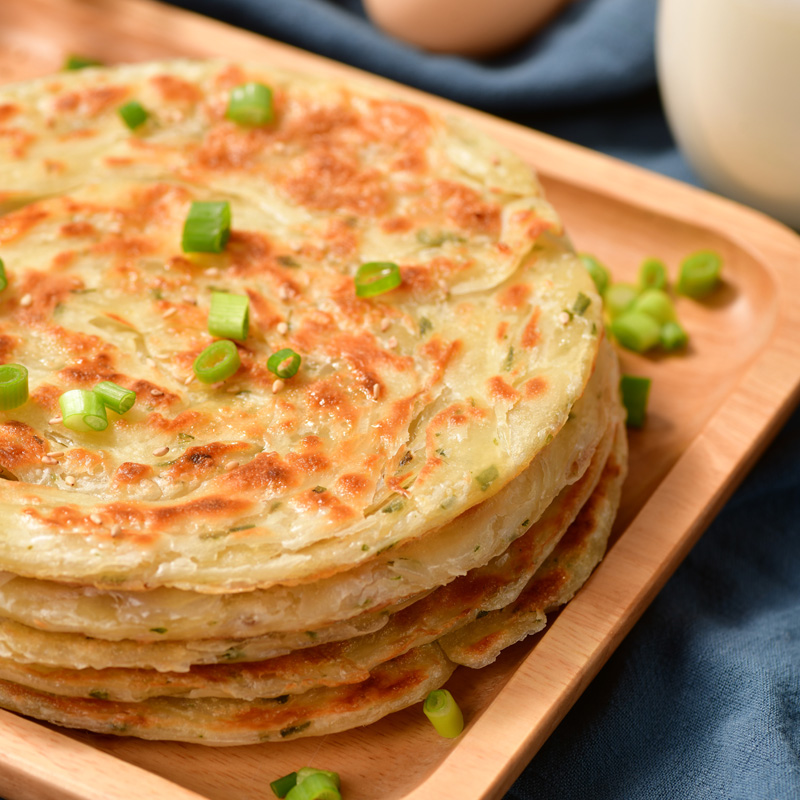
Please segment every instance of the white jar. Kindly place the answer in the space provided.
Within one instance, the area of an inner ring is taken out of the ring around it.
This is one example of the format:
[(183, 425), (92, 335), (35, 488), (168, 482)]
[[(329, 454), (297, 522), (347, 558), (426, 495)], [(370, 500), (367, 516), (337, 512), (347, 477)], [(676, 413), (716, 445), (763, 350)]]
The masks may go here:
[(660, 0), (657, 34), (657, 62), (660, 87), (669, 123), (677, 142), (697, 174), (712, 190), (757, 208), (794, 227), (800, 229), (800, 0)]

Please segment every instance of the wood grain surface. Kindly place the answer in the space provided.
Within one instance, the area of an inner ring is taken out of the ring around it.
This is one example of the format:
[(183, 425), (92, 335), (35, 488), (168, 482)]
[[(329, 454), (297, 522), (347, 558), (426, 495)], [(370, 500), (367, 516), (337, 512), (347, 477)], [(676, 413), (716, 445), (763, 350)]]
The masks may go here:
[(317, 739), (215, 750), (182, 743), (157, 743), (60, 730), (0, 711), (0, 793), (9, 800), (255, 800), (272, 797), (268, 782), (306, 763), (340, 771), (346, 800), (451, 798), (499, 798), (549, 735), (669, 577), (796, 404), (800, 390), (800, 238), (760, 214), (666, 178), (268, 40), (149, 0), (17, 0), (0, 4), (0, 81), (23, 79), (58, 70), (68, 52), (91, 56), (109, 63), (186, 56), (221, 56), (262, 61), (307, 72), (354, 78), (468, 118), (517, 151), (535, 167), (579, 250), (592, 251), (611, 267), (616, 281), (633, 278), (643, 257), (658, 255), (674, 273), (679, 259), (697, 248), (717, 248), (725, 260), (725, 285), (708, 304), (679, 299), (678, 312), (692, 338), (687, 354), (660, 358), (623, 354), (623, 370), (653, 377), (649, 418), (643, 430), (631, 432), (631, 472), (608, 555), (584, 588), (542, 634), (507, 650), (494, 665), (476, 672), (461, 667), (448, 685), (460, 700), (468, 724), (464, 734), (455, 741), (438, 738), (417, 707), (408, 709), (363, 729)]

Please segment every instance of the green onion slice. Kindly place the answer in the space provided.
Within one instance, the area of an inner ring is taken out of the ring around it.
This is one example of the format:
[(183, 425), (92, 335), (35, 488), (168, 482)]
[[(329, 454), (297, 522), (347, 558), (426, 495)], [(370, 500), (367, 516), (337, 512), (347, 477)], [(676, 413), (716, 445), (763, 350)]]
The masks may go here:
[(0, 409), (6, 410), (18, 407), (25, 403), (28, 398), (28, 369), (21, 364), (5, 364), (0, 367)]
[(667, 272), (666, 267), (660, 259), (654, 258), (648, 258), (643, 261), (640, 267), (639, 274), (639, 288), (642, 290), (651, 289), (657, 289), (664, 290), (667, 286)]
[(705, 297), (717, 287), (722, 265), (722, 260), (719, 254), (713, 251), (699, 251), (685, 258), (681, 264), (676, 289), (679, 293), (696, 299)]
[(294, 788), (290, 789), (286, 796), (286, 800), (341, 800), (341, 794), (335, 782), (325, 773), (318, 771), (307, 776), (302, 782), (298, 781)]
[(223, 292), (213, 291), (211, 297), (211, 301), (208, 322), (208, 329), (211, 334), (218, 337), (236, 339), (242, 341), (247, 338), (249, 326), (249, 298), (245, 295), (240, 295)]
[(611, 324), (611, 330), (614, 336), (623, 347), (633, 351), (642, 353), (655, 347), (660, 341), (661, 325), (654, 319), (646, 314), (636, 311), (628, 311), (615, 318)]
[(643, 313), (651, 317), (661, 324), (670, 321), (674, 321), (677, 319), (674, 307), (669, 295), (665, 292), (659, 289), (652, 288), (646, 289), (634, 300), (630, 310)]
[(671, 351), (683, 348), (688, 344), (688, 334), (682, 326), (676, 321), (667, 321), (662, 325), (660, 335), (660, 344), (666, 351)]
[(245, 125), (262, 125), (274, 120), (273, 98), (272, 91), (267, 85), (255, 82), (251, 82), (233, 88), (230, 94), (229, 101), (225, 116), (232, 121)]
[(119, 414), (123, 414), (130, 410), (135, 403), (137, 397), (136, 393), (110, 381), (103, 381), (94, 387), (93, 391), (100, 396), (105, 406)]
[(7, 275), (6, 275), (4, 262), (0, 258), (0, 291), (2, 291), (7, 287), (8, 283)]
[(268, 369), (282, 379), (293, 377), (298, 372), (302, 357), (290, 348), (284, 348), (271, 355), (268, 360), (267, 365)]
[(222, 252), (226, 245), (230, 234), (231, 220), (230, 204), (226, 201), (216, 201), (202, 202), (196, 201), (191, 204), (190, 210), (184, 224), (182, 240), (182, 248), (184, 252)]
[(633, 427), (642, 427), (645, 419), (651, 380), (645, 377), (622, 374), (620, 381), (620, 390), (623, 404), (627, 411), (626, 425)]
[(235, 374), (241, 363), (237, 348), (231, 340), (220, 340), (212, 344), (200, 353), (193, 364), (193, 369), (196, 376), (201, 382), (210, 384), (225, 380)]
[(65, 427), (77, 432), (101, 431), (107, 429), (108, 423), (105, 405), (100, 395), (88, 390), (74, 389), (66, 392), (60, 396), (59, 403)]
[(98, 60), (78, 55), (73, 54), (66, 57), (63, 66), (64, 70), (70, 71), (83, 69), (89, 67), (102, 66), (102, 62)]
[(303, 767), (297, 771), (297, 783), (300, 784), (304, 782), (309, 776), (316, 774), (326, 775), (335, 785), (338, 790), (341, 786), (340, 777), (338, 773), (331, 771), (322, 770), (310, 767)]
[(638, 288), (632, 284), (622, 283), (616, 283), (608, 286), (603, 296), (604, 304), (609, 315), (612, 319), (627, 310), (635, 300), (639, 293)]
[(599, 294), (603, 296), (610, 282), (610, 274), (607, 268), (596, 258), (590, 254), (582, 253), (580, 257), (583, 263), (594, 283)]
[(270, 786), (274, 794), (279, 798), (284, 798), (289, 791), (297, 784), (297, 772), (292, 772), (270, 783)]
[(462, 732), (464, 725), (462, 712), (450, 692), (444, 689), (431, 691), (424, 701), (423, 708), (424, 713), (434, 726), (439, 734), (446, 738), (455, 738)]
[(147, 119), (149, 115), (145, 108), (137, 100), (132, 100), (118, 108), (118, 112), (122, 119), (129, 129), (133, 130), (142, 125)]
[(360, 266), (354, 279), (356, 295), (363, 298), (369, 297), (385, 293), (401, 285), (402, 279), (398, 265), (392, 262), (368, 262)]

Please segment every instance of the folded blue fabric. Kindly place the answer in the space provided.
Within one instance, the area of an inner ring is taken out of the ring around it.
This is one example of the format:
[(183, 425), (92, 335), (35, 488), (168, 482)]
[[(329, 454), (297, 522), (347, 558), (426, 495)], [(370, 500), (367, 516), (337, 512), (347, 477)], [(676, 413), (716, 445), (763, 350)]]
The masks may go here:
[[(592, 797), (596, 800), (652, 800), (663, 798), (798, 800), (800, 793), (800, 412), (795, 415), (629, 636), (509, 792), (508, 800)], [(358, 0), (173, 0), (177, 4), (534, 127), (686, 181), (697, 182), (670, 137), (658, 99), (653, 52), (656, 0), (578, 0), (530, 42), (502, 57), (483, 62), (425, 53), (387, 38), (370, 25)]]

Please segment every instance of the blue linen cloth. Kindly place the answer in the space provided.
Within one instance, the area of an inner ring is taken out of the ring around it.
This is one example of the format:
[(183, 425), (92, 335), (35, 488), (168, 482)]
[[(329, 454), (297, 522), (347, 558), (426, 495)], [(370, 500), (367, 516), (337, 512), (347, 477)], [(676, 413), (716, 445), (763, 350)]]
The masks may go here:
[[(648, 800), (686, 798), (709, 800), (798, 800), (800, 794), (800, 416), (796, 413), (630, 634), (507, 794), (506, 800), (592, 798), (596, 800)], [(656, 0), (579, 0), (562, 12), (546, 29), (514, 51), (488, 61), (427, 54), (383, 36), (367, 21), (359, 0), (172, 0), (173, 3), (516, 121), (689, 182), (698, 183), (669, 134), (658, 98), (653, 49)]]

